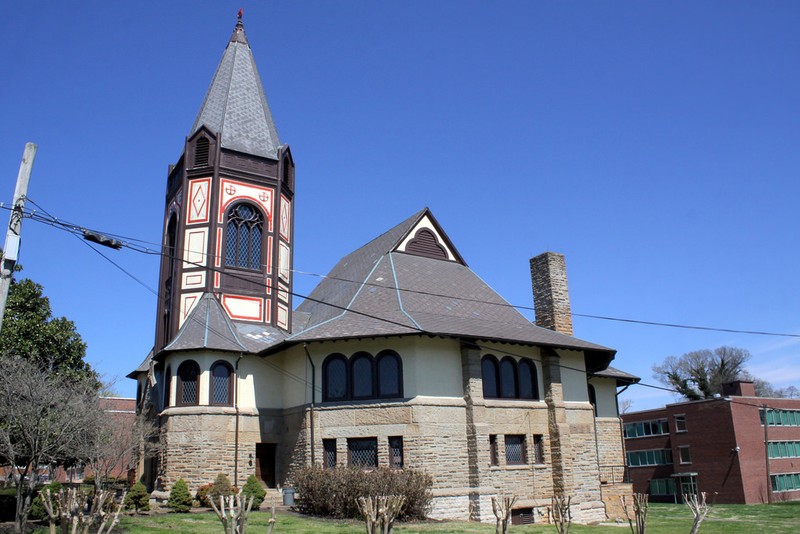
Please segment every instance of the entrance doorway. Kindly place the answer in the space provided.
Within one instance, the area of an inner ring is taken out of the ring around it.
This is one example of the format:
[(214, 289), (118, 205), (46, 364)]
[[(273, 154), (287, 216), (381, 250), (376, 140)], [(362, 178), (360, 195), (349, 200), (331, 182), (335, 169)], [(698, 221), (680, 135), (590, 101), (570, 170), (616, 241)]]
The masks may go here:
[(276, 477), (276, 456), (277, 444), (271, 443), (258, 443), (256, 446), (256, 477), (265, 483), (268, 488), (277, 488)]

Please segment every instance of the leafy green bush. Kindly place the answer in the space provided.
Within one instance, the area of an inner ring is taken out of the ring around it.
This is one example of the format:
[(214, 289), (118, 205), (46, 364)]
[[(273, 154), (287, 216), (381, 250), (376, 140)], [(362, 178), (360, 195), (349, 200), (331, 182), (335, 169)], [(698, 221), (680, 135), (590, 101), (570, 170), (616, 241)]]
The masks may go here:
[(194, 498), (199, 502), (199, 506), (209, 508), (211, 507), (211, 503), (209, 497), (209, 493), (215, 484), (209, 483), (199, 487)]
[(185, 513), (191, 509), (192, 503), (192, 497), (189, 491), (188, 486), (185, 480), (181, 478), (174, 484), (169, 496), (167, 503), (167, 507), (171, 508), (173, 512)]
[(217, 476), (208, 493), (208, 498), (214, 501), (215, 505), (219, 506), (219, 500), (220, 496), (225, 497), (236, 494), (227, 475), (220, 473)]
[(124, 505), (125, 509), (129, 509), (133, 508), (137, 513), (140, 511), (146, 511), (150, 510), (149, 503), (150, 496), (145, 487), (141, 482), (136, 482), (125, 496)]
[(399, 469), (379, 468), (368, 471), (359, 468), (349, 467), (330, 469), (324, 469), (319, 466), (299, 468), (292, 473), (291, 480), (297, 492), (296, 508), (302, 513), (339, 518), (361, 518), (357, 505), (357, 497), (389, 495), (402, 495), (406, 497), (406, 502), (399, 519), (422, 519), (428, 514), (432, 499), (432, 477), (426, 473), (408, 469)]
[(63, 485), (57, 481), (53, 481), (40, 489), (38, 495), (32, 500), (28, 518), (35, 520), (47, 520), (47, 514), (42, 502), (42, 498), (41, 494), (44, 489), (48, 489), (54, 498), (63, 487)]
[(250, 475), (242, 489), (242, 495), (245, 501), (251, 496), (253, 497), (252, 509), (257, 510), (263, 502), (266, 495), (266, 492), (261, 485), (255, 475)]

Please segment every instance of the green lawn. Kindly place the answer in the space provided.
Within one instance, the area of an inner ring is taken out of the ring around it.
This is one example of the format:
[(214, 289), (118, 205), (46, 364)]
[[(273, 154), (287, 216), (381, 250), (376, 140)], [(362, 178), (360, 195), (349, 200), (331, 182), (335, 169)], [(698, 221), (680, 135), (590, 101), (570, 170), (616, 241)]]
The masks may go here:
[[(800, 530), (800, 506), (800, 502), (769, 505), (715, 505), (700, 529), (702, 534), (750, 534), (754, 533), (785, 534), (797, 534)], [(161, 532), (194, 534), (221, 533), (221, 526), (214, 513), (198, 513), (194, 514), (165, 514), (122, 518), (119, 531), (133, 534)], [(313, 519), (279, 512), (274, 533), (362, 533), (365, 529), (360, 522)], [(691, 529), (692, 515), (686, 506), (658, 504), (650, 504), (647, 527), (650, 534), (685, 534)], [(397, 534), (426, 533), (451, 533), (455, 534), (494, 533), (494, 525), (461, 522), (426, 522), (422, 523), (398, 524), (395, 529)], [(630, 532), (626, 524), (620, 525), (573, 526), (571, 532), (597, 534), (609, 533), (624, 534)], [(250, 517), (248, 531), (255, 533), (265, 533), (270, 514), (264, 512), (253, 512)], [(509, 532), (528, 533), (555, 533), (553, 525), (531, 525), (527, 526), (513, 526)]]

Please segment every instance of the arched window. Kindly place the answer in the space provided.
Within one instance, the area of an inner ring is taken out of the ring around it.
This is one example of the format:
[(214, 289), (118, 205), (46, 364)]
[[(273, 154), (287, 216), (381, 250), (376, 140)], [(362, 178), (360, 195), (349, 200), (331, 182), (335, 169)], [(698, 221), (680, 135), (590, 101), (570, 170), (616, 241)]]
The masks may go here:
[(351, 369), (352, 399), (364, 399), (375, 397), (374, 382), (374, 372), (373, 359), (370, 354), (363, 352), (359, 352), (352, 357), (350, 365)]
[(524, 358), (518, 362), (519, 382), (519, 397), (522, 399), (532, 399), (537, 400), (539, 399), (538, 388), (538, 379), (535, 365), (531, 360)]
[(482, 358), (481, 368), (482, 372), (483, 392), (484, 398), (499, 398), (498, 377), (498, 363), (494, 356), (488, 355)]
[(210, 398), (210, 404), (219, 405), (232, 405), (233, 395), (232, 397), (233, 389), (232, 384), (233, 372), (232, 367), (227, 362), (219, 361), (212, 365), (211, 369)]
[(164, 377), (164, 400), (163, 404), (165, 408), (171, 405), (171, 382), (172, 378), (171, 374), (171, 370), (169, 366), (167, 366)]
[(327, 357), (323, 364), (323, 401), (332, 401), (345, 400), (347, 397), (348, 386), (347, 381), (347, 360), (342, 354), (334, 354)]
[(402, 389), (402, 364), (399, 355), (392, 351), (384, 351), (378, 355), (377, 362), (378, 397), (383, 398), (398, 398), (403, 396)]
[(595, 417), (597, 417), (597, 409), (596, 390), (592, 384), (588, 384), (588, 393), (589, 401), (593, 408)]
[(507, 356), (500, 361), (500, 397), (508, 399), (518, 398), (518, 389), (517, 368), (515, 360), (512, 358)]
[(199, 392), (198, 385), (199, 373), (199, 366), (193, 361), (185, 361), (179, 366), (177, 375), (178, 379), (176, 405), (194, 405), (198, 404)]
[(261, 212), (252, 205), (245, 203), (241, 203), (232, 207), (227, 214), (226, 237), (226, 248), (225, 252), (226, 266), (238, 267), (253, 270), (261, 270), (263, 223)]

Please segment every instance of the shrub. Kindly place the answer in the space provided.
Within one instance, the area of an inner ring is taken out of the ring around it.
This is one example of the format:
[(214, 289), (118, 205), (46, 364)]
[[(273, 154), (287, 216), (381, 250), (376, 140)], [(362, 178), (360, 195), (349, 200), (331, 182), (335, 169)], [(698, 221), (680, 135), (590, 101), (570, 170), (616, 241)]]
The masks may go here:
[(42, 502), (42, 498), (41, 494), (44, 489), (48, 489), (54, 498), (63, 487), (63, 485), (56, 481), (54, 481), (42, 487), (39, 491), (39, 495), (36, 496), (31, 503), (29, 514), (29, 518), (42, 521), (47, 519), (47, 514)]
[(216, 505), (219, 506), (219, 500), (220, 496), (225, 497), (236, 494), (227, 475), (220, 473), (217, 476), (208, 493), (208, 498), (213, 500)]
[(125, 497), (124, 504), (125, 509), (129, 509), (133, 508), (136, 512), (142, 511), (146, 511), (150, 510), (149, 503), (150, 496), (145, 487), (141, 482), (136, 482), (131, 488)]
[(181, 478), (174, 484), (167, 502), (167, 506), (173, 510), (171, 511), (182, 513), (187, 512), (191, 509), (192, 499), (187, 483)]
[(253, 497), (252, 509), (257, 510), (264, 500), (266, 493), (260, 483), (254, 475), (250, 475), (242, 489), (242, 494), (245, 501), (251, 496)]
[(215, 484), (209, 483), (199, 487), (196, 493), (195, 498), (198, 502), (200, 507), (206, 507), (210, 509), (211, 505), (209, 497), (209, 493)]
[(292, 473), (291, 480), (298, 494), (296, 507), (301, 513), (339, 518), (360, 518), (361, 514), (357, 505), (357, 497), (389, 495), (402, 495), (406, 497), (406, 503), (399, 519), (423, 519), (429, 511), (432, 499), (431, 487), (433, 479), (426, 473), (408, 469), (399, 469), (380, 468), (369, 471), (351, 467), (324, 469), (319, 466), (299, 468)]

